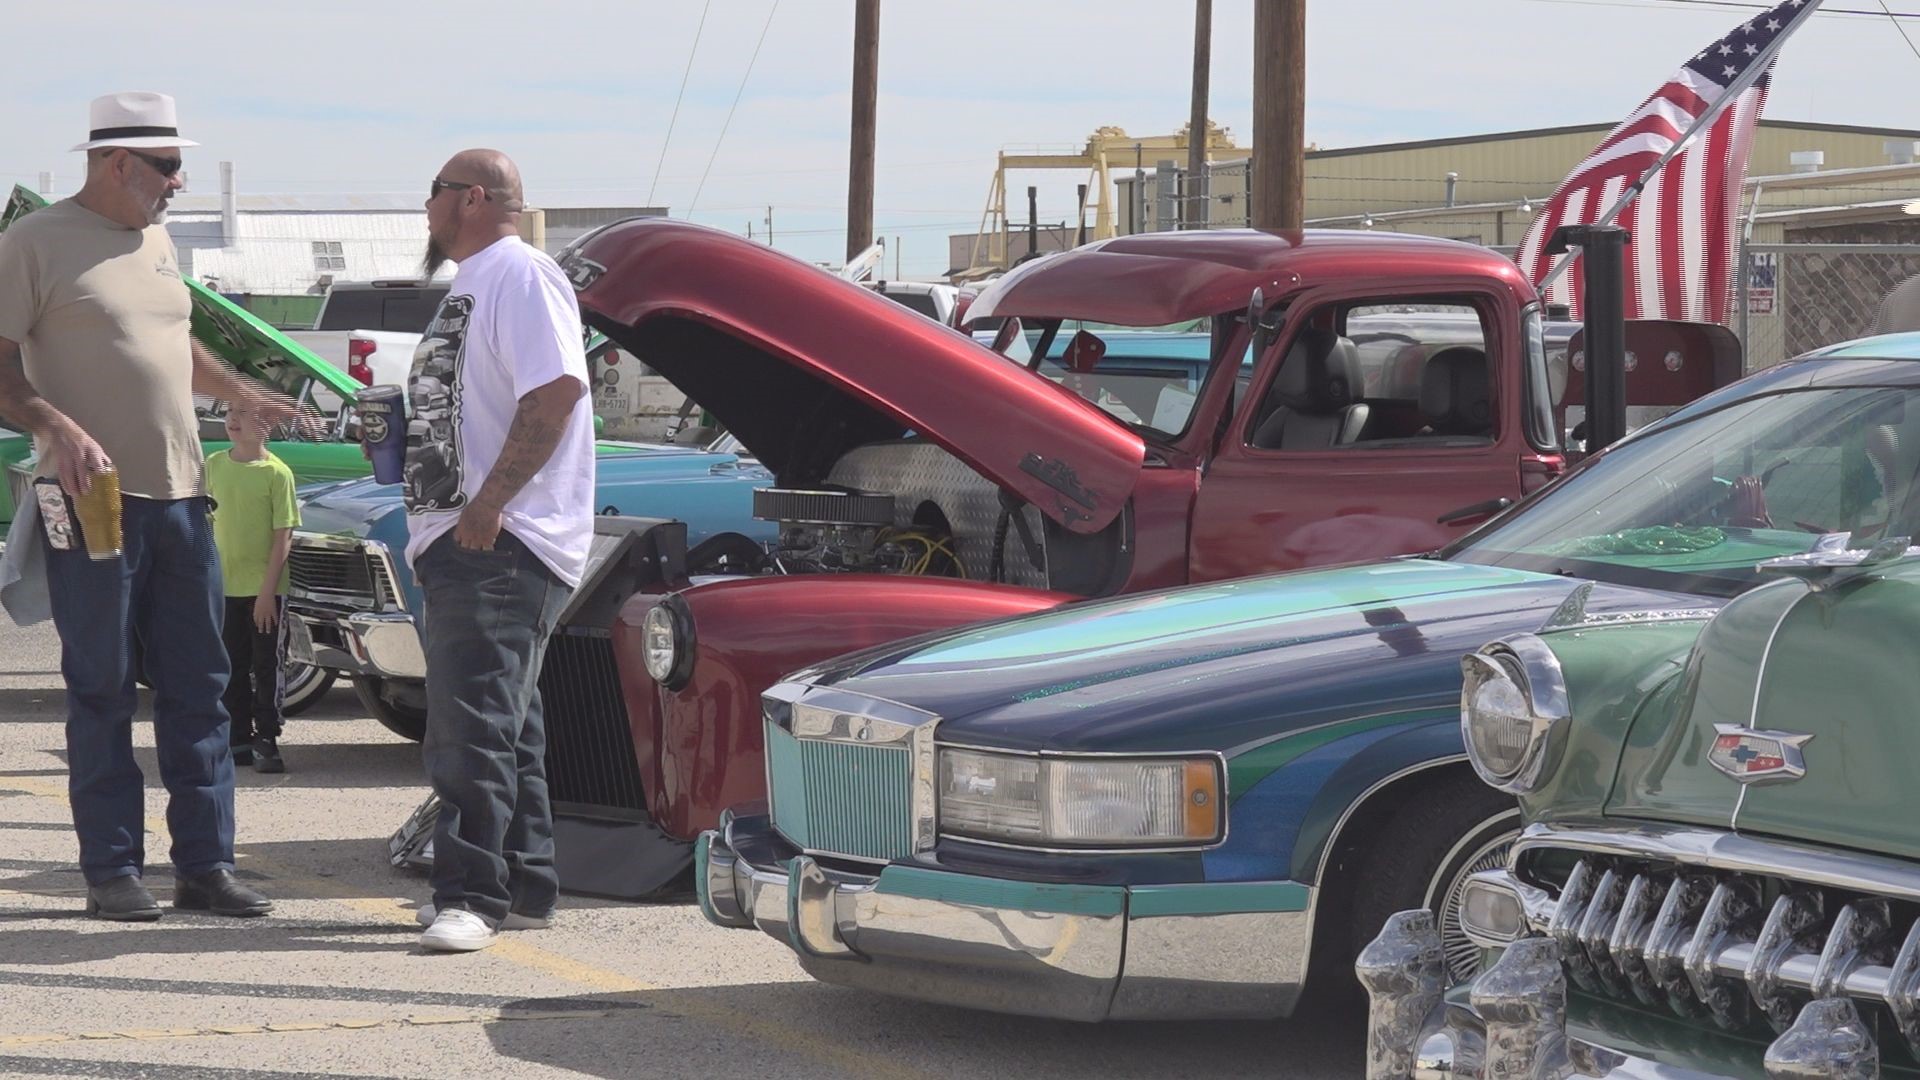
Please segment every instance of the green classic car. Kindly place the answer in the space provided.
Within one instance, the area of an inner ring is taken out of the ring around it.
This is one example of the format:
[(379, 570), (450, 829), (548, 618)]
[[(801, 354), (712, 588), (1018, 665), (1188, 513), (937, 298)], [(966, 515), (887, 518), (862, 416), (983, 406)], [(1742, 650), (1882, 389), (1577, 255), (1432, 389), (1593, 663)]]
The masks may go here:
[[(1525, 826), (1504, 867), (1475, 874), (1462, 889), (1460, 926), (1493, 964), (1473, 982), (1446, 990), (1440, 939), (1428, 911), (1395, 914), (1356, 965), (1370, 998), (1368, 1078), (1519, 1077), (1864, 1077), (1920, 1074), (1920, 731), (1920, 492), (1920, 361), (1920, 335), (1897, 335), (1826, 349), (1821, 362), (1783, 365), (1776, 395), (1721, 410), (1703, 401), (1701, 424), (1790, 433), (1738, 454), (1652, 461), (1622, 499), (1682, 501), (1699, 484), (1739, 491), (1742, 477), (1774, 475), (1765, 497), (1748, 507), (1758, 522), (1820, 534), (1809, 552), (1702, 569), (1702, 573), (1754, 573), (1763, 583), (1713, 611), (1586, 612), (1579, 590), (1536, 632), (1499, 639), (1463, 659), (1462, 736), (1481, 780), (1519, 797)], [(1677, 521), (1635, 543), (1731, 546), (1735, 532)], [(1776, 496), (1789, 469), (1807, 497), (1789, 506)]]
[[(190, 277), (185, 279), (193, 300), (192, 331), (213, 353), (262, 384), (321, 408), (334, 407), (361, 388), (358, 382), (226, 298)], [(346, 418), (336, 415), (325, 437), (313, 440), (276, 439), (268, 444), (303, 484), (368, 476), (370, 468), (357, 443), (343, 440)], [(31, 483), (33, 449), (28, 435), (0, 431), (0, 469), (6, 469), (9, 481), (0, 492), (0, 531), (11, 521), (16, 499)], [(0, 214), (0, 231), (26, 213), (45, 205), (47, 201), (24, 187), (16, 186)], [(203, 448), (209, 453), (227, 447), (223, 422), (216, 403), (206, 403), (201, 411)]]

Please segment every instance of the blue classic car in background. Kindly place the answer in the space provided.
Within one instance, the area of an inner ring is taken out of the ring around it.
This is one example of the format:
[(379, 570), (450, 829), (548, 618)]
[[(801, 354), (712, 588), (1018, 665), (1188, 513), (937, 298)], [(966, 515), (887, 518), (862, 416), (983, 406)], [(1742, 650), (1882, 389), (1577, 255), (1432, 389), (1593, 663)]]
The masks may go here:
[[(294, 633), (296, 650), (309, 649), (315, 672), (347, 674), (371, 715), (397, 734), (417, 740), (424, 734), (424, 656), (414, 618), (421, 609), (421, 594), (404, 557), (408, 531), (402, 486), (364, 479), (301, 489), (302, 517), (290, 557), (291, 607), (307, 634)], [(775, 526), (752, 517), (752, 490), (772, 483), (771, 474), (736, 451), (724, 437), (710, 447), (601, 443), (597, 466), (596, 498), (601, 515), (678, 519), (686, 524), (689, 545), (725, 534), (737, 534), (753, 541), (773, 539)], [(325, 673), (302, 681), (302, 694), (311, 697), (331, 680)]]
[(696, 886), (710, 922), (765, 931), (792, 947), (802, 968), (820, 980), (950, 1004), (1075, 1019), (1271, 1016), (1291, 1012), (1312, 972), (1354, 990), (1351, 959), (1393, 911), (1421, 907), (1438, 913), (1450, 976), (1472, 977), (1483, 953), (1461, 930), (1458, 904), (1468, 876), (1502, 863), (1520, 827), (1515, 798), (1481, 784), (1466, 761), (1459, 728), (1460, 656), (1501, 635), (1539, 628), (1579, 589), (1581, 617), (1710, 610), (1759, 582), (1756, 562), (1812, 549), (1826, 535), (1880, 529), (1920, 458), (1920, 410), (1865, 423), (1832, 421), (1817, 399), (1904, 366), (1837, 355), (1788, 362), (1713, 393), (1583, 463), (1576, 472), (1451, 547), (1425, 557), (1244, 579), (1093, 602), (886, 646), (791, 674), (764, 697), (770, 801), (735, 809), (696, 845)]

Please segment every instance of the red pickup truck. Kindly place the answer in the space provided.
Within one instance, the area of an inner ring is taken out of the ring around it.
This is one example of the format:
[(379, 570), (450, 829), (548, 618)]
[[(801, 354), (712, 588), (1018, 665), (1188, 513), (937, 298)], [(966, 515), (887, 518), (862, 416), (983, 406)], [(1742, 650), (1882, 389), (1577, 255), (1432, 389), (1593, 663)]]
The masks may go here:
[[(759, 694), (785, 674), (862, 647), (1088, 598), (1435, 549), (1559, 475), (1569, 330), (1550, 336), (1536, 293), (1507, 258), (1484, 248), (1439, 239), (1360, 233), (1223, 231), (1119, 237), (1025, 265), (981, 291), (967, 317), (997, 329), (1000, 352), (812, 267), (718, 231), (657, 219), (616, 224), (583, 238), (562, 257), (588, 322), (704, 405), (777, 479), (756, 497), (756, 515), (781, 523), (772, 551), (734, 537), (683, 552), (655, 539), (639, 572), (592, 573), (559, 631), (546, 675), (550, 783), (559, 812), (644, 825), (645, 842), (574, 846), (649, 868), (592, 891), (637, 895), (684, 865), (688, 843), (726, 808), (765, 797)], [(1693, 382), (1688, 397), (1739, 375), (1718, 329), (1664, 324), (1665, 372)]]

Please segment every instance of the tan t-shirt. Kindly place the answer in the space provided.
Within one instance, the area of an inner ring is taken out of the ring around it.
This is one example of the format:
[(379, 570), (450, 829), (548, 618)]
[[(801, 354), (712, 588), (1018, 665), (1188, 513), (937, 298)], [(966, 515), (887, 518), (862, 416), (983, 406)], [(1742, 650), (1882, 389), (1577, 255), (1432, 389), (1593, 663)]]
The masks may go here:
[[(160, 225), (132, 231), (68, 199), (22, 217), (0, 235), (0, 336), (22, 345), (26, 377), (44, 399), (71, 418), (99, 443), (118, 471), (123, 494), (156, 499), (184, 498), (201, 492), (202, 458), (192, 397), (191, 300), (180, 273), (172, 240)], [(43, 445), (38, 465), (39, 475), (56, 476), (58, 463)]]

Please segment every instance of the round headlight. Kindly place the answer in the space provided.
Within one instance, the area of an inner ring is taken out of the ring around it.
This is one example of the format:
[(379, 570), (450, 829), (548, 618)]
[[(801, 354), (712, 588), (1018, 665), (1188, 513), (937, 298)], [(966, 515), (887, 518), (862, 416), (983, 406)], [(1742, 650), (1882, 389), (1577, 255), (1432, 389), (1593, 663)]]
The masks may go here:
[(685, 652), (692, 647), (683, 631), (684, 619), (667, 601), (652, 606), (643, 617), (641, 630), (643, 663), (649, 676), (670, 690), (685, 680), (689, 664), (683, 662)]
[(1492, 644), (1462, 659), (1461, 730), (1471, 764), (1489, 786), (1519, 795), (1538, 789), (1563, 741), (1562, 731), (1569, 714), (1564, 680), (1559, 663), (1544, 641), (1531, 635), (1520, 635)]

